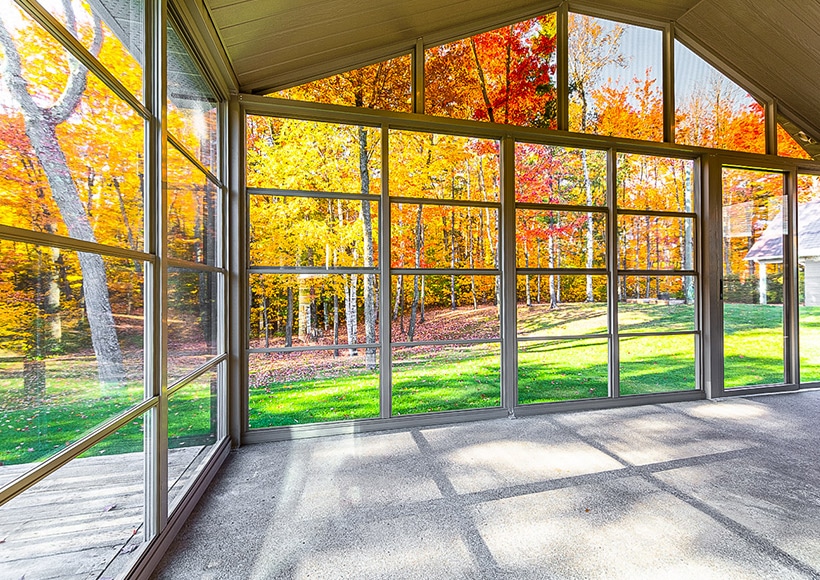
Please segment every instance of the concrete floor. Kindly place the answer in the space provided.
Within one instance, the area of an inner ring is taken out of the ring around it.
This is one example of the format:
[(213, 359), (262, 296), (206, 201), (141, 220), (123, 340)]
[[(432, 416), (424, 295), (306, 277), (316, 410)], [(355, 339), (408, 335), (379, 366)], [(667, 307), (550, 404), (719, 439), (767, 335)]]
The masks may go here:
[(720, 578), (820, 578), (820, 390), (801, 393), (635, 407), (246, 446), (233, 453), (154, 575), (158, 579), (383, 578), (387, 579), (510, 578)]

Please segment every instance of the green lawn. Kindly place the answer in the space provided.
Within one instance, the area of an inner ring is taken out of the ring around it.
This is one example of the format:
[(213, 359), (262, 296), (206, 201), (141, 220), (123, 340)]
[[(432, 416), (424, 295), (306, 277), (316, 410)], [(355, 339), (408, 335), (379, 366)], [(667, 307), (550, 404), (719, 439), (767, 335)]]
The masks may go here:
[[(120, 388), (101, 388), (93, 376), (93, 357), (74, 359), (67, 357), (47, 359), (47, 389), (34, 394), (23, 389), (22, 361), (8, 357), (0, 358), (0, 464), (41, 461), (142, 399), (142, 382), (133, 381)], [(375, 417), (379, 416), (379, 370), (365, 368), (365, 356), (351, 357), (342, 349), (340, 357), (303, 353), (270, 361), (264, 357), (251, 363), (250, 428)], [(394, 350), (393, 415), (500, 406), (500, 346), (496, 344), (456, 347), (417, 347)], [(519, 404), (607, 397), (608, 352), (606, 339), (581, 339), (520, 341), (518, 354)], [(783, 381), (782, 332), (782, 307), (776, 306), (725, 304), (726, 387), (777, 383)], [(625, 395), (695, 389), (694, 336), (632, 337), (620, 337), (620, 390)], [(172, 396), (169, 406), (170, 447), (213, 442), (211, 378), (202, 378)], [(532, 337), (605, 332), (607, 315), (601, 305), (576, 304), (550, 311), (542, 306), (519, 307), (519, 331)], [(619, 304), (620, 331), (633, 333), (691, 329), (695, 311), (688, 305)], [(803, 382), (820, 380), (820, 307), (801, 308), (801, 373)], [(112, 453), (142, 449), (144, 426), (142, 419), (133, 421), (92, 449), (90, 453)]]
[[(94, 363), (87, 359), (71, 360), (68, 356), (46, 360), (46, 390), (38, 393), (27, 393), (23, 386), (22, 361), (0, 360), (0, 465), (35, 462), (46, 459), (116, 415), (142, 400), (144, 388), (142, 382), (130, 382), (120, 387), (101, 387), (94, 377)], [(191, 444), (186, 439), (206, 440), (210, 435), (210, 390), (207, 396), (193, 383), (173, 396), (169, 413), (169, 443), (171, 447)], [(115, 434), (96, 445), (88, 452), (94, 454), (136, 451), (143, 448), (144, 421), (138, 418), (123, 427)]]

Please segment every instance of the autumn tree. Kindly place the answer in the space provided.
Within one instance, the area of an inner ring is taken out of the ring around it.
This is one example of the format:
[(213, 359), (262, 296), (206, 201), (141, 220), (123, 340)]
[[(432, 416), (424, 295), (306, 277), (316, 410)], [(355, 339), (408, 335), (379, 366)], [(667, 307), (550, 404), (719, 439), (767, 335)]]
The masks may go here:
[[(30, 83), (27, 79), (20, 50), (2, 15), (0, 15), (0, 45), (4, 54), (0, 71), (7, 90), (21, 111), (27, 136), (35, 156), (46, 177), (50, 192), (70, 236), (77, 239), (93, 242), (97, 240), (58, 136), (58, 127), (71, 118), (81, 101), (87, 86), (88, 71), (73, 55), (67, 54), (68, 74), (59, 96), (53, 103), (45, 105), (32, 93)], [(123, 359), (116, 332), (108, 291), (108, 283), (104, 261), (100, 255), (80, 251), (78, 255), (83, 276), (83, 295), (94, 350), (97, 358), (99, 380), (108, 383), (119, 383), (124, 377)], [(91, 48), (91, 54), (98, 55), (103, 41), (102, 24), (98, 17), (94, 17), (94, 38)], [(78, 27), (71, 3), (63, 2), (67, 29), (77, 37)], [(27, 33), (38, 34), (33, 28), (28, 28)], [(23, 44), (21, 49), (26, 49), (29, 45)]]
[[(624, 30), (622, 26), (617, 25), (606, 31), (596, 19), (583, 15), (572, 15), (572, 21), (569, 32), (569, 88), (571, 108), (570, 121), (570, 129), (584, 133), (589, 132), (594, 122), (590, 105), (592, 97), (590, 92), (598, 86), (603, 71), (609, 66), (625, 66), (624, 58), (619, 51), (620, 41)], [(586, 151), (582, 150), (581, 159), (588, 205), (592, 205), (592, 189)], [(587, 268), (591, 268), (594, 233), (592, 226), (592, 217), (590, 214), (587, 225)], [(588, 303), (594, 301), (592, 277), (587, 275), (586, 284), (586, 295)]]

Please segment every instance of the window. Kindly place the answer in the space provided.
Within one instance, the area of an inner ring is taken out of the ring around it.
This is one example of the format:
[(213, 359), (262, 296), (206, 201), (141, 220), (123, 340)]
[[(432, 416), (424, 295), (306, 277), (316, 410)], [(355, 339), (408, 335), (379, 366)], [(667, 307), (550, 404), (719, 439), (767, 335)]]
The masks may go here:
[(557, 109), (556, 74), (556, 14), (549, 14), (425, 50), (425, 112), (428, 114), (524, 126), (556, 128)]
[(248, 182), (250, 186), (251, 264), (249, 282), (251, 293), (250, 322), (250, 427), (254, 428), (379, 416), (379, 333), (377, 296), (381, 289), (378, 265), (382, 259), (378, 243), (379, 223), (379, 199), (381, 165), (379, 132), (368, 127), (252, 116), (248, 117)]
[(359, 107), (406, 112), (413, 111), (411, 84), (411, 58), (409, 54), (287, 89), (271, 93), (267, 96), (273, 97)]
[(216, 98), (205, 76), (195, 63), (192, 53), (170, 22), (167, 28), (168, 74), (168, 139), (166, 158), (166, 272), (165, 284), (166, 328), (166, 391), (168, 395), (168, 473), (169, 505), (174, 510), (194, 479), (199, 466), (208, 459), (220, 435), (221, 393), (225, 378), (226, 341), (224, 328), (226, 267), (221, 237), (224, 233), (222, 209), (225, 187), (219, 179), (219, 114)]
[(818, 246), (820, 230), (820, 175), (802, 174), (798, 176), (798, 201), (797, 224), (798, 249), (797, 253), (799, 312), (798, 324), (799, 332), (800, 369), (800, 383), (811, 383), (820, 381), (820, 338), (817, 333), (820, 329), (820, 259), (820, 252)]
[(785, 380), (786, 363), (784, 356), (784, 250), (785, 229), (784, 194), (785, 177), (782, 173), (727, 167), (723, 169), (723, 280), (724, 382), (726, 388), (732, 388), (759, 385), (782, 384)]
[[(163, 106), (143, 97), (167, 79), (144, 78), (145, 38), (158, 38), (157, 30), (146, 30), (142, 0), (111, 3), (43, 0), (22, 3), (0, 0), (0, 234), (0, 465), (0, 520), (19, 526), (24, 519), (31, 534), (8, 534), (4, 541), (3, 572), (12, 576), (81, 574), (105, 577), (126, 576), (164, 524), (166, 501), (175, 509), (225, 436), (222, 402), (225, 398), (224, 277), (222, 206), (224, 187), (218, 176), (219, 121), (216, 98), (181, 38), (169, 27), (168, 62), (170, 144), (163, 164), (150, 153), (166, 149), (147, 128), (151, 119), (164, 123)], [(167, 463), (170, 494), (161, 493), (148, 473), (156, 473)], [(93, 522), (95, 534), (78, 532), (77, 521)], [(31, 506), (45, 506), (52, 510), (48, 518)], [(169, 454), (159, 441), (167, 436)], [(157, 368), (169, 369), (162, 378)]]
[(568, 35), (569, 55), (569, 127), (571, 131), (658, 141), (663, 140), (662, 53), (662, 31), (614, 22), (579, 14), (570, 14)]
[(390, 177), (391, 301), (392, 413), (398, 415), (500, 406), (501, 383), (499, 230), (500, 222), (499, 142), (490, 140), (422, 132), (390, 131)]
[(618, 323), (619, 391), (621, 395), (628, 395), (697, 389), (696, 360), (698, 327), (695, 308), (697, 283), (696, 258), (697, 222), (694, 191), (694, 163), (690, 160), (622, 153), (617, 156), (618, 171), (617, 194)]
[(689, 145), (759, 153), (765, 153), (765, 112), (761, 103), (682, 44), (675, 41), (676, 142)]
[(606, 152), (524, 143), (516, 143), (516, 261), (518, 360), (518, 403), (523, 404), (602, 397), (608, 394), (608, 368), (609, 332), (607, 318), (607, 263)]
[(786, 130), (782, 124), (778, 123), (777, 128), (777, 154), (780, 156), (804, 159), (812, 159), (811, 155), (807, 152), (793, 136)]

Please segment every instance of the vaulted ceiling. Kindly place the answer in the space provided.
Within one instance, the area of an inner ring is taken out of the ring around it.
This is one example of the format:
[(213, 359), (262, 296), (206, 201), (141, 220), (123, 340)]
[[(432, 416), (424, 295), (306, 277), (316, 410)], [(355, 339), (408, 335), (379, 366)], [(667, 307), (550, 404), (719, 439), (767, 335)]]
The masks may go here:
[[(242, 92), (260, 92), (328, 75), (407, 51), (422, 37), (426, 44), (445, 40), (552, 10), (558, 3), (527, 0), (233, 0), (203, 0)], [(820, 141), (820, 0), (589, 0), (569, 3), (569, 10), (661, 22), (672, 22), (681, 37), (720, 69), (733, 70), (754, 84), (751, 88), (778, 99), (785, 114)]]

